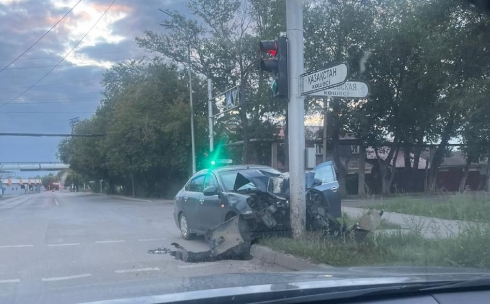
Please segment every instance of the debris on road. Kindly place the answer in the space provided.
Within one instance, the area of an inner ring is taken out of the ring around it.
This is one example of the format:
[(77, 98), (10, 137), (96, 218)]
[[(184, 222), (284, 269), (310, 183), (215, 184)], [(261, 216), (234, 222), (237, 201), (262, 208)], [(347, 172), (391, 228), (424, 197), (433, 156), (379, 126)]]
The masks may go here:
[(153, 254), (167, 254), (173, 252), (170, 249), (166, 248), (156, 248), (158, 249), (148, 250), (148, 253)]
[[(153, 250), (149, 250), (148, 253), (157, 254), (169, 254), (179, 260), (190, 263), (212, 262), (222, 260), (238, 260), (249, 259), (250, 255), (237, 254), (235, 250), (231, 249), (225, 251), (221, 253), (215, 253), (211, 250), (199, 252), (188, 251), (183, 247), (177, 243), (172, 243), (170, 244), (176, 248), (176, 250), (172, 250), (167, 248), (158, 248)], [(250, 245), (248, 245), (248, 250), (250, 250)]]

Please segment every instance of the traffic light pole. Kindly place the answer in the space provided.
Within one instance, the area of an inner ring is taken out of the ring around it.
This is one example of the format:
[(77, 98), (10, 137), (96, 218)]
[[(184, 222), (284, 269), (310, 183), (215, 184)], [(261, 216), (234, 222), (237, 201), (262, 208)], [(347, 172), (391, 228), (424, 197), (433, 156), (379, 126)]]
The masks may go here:
[(303, 235), (305, 230), (306, 214), (305, 180), (305, 138), (304, 115), (304, 99), (299, 93), (299, 75), (303, 74), (304, 65), (303, 61), (304, 57), (303, 50), (303, 0), (287, 0), (286, 7), (287, 35), (289, 48), (288, 53), (289, 98), (288, 111), (289, 162), (290, 186), (290, 198), (291, 214), (290, 218), (293, 236), (295, 239), (299, 238)]
[(329, 102), (328, 98), (324, 98), (323, 100), (324, 104), (323, 123), (323, 141), (322, 154), (322, 158), (323, 162), (326, 162), (327, 160), (327, 132), (328, 122), (327, 118), (328, 112)]
[(209, 152), (213, 152), (214, 143), (213, 126), (213, 115), (212, 96), (212, 80), (208, 78), (207, 82), (208, 98), (208, 102), (209, 130)]
[(194, 126), (194, 118), (193, 101), (192, 82), (192, 78), (191, 57), (191, 50), (189, 42), (188, 44), (188, 65), (189, 83), (190, 105), (190, 112), (191, 118), (190, 116), (191, 124), (191, 138), (192, 160), (192, 174), (196, 174), (196, 160), (195, 147)]

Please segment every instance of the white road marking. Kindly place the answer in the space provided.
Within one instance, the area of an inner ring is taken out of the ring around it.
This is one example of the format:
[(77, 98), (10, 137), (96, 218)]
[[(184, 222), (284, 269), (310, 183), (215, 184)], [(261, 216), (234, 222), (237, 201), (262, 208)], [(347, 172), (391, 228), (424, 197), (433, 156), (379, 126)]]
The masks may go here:
[(55, 198), (54, 200), (57, 206), (59, 206), (59, 204), (57, 200)]
[(203, 267), (213, 265), (213, 263), (201, 263), (197, 264), (187, 265), (178, 266), (178, 268), (192, 268)]
[(0, 283), (19, 283), (20, 281), (20, 279), (8, 279), (4, 280), (0, 280)]
[(30, 200), (32, 198), (30, 197), (26, 197), (22, 196), (21, 198), (20, 196), (18, 200), (17, 197), (11, 200), (15, 201), (14, 202), (1, 207), (0, 208), (1, 209), (10, 209), (26, 202)]
[(155, 238), (151, 239), (139, 239), (138, 241), (142, 242), (151, 241), (155, 241), (166, 240), (166, 238)]
[(62, 244), (48, 244), (48, 246), (52, 247), (67, 246), (71, 246), (80, 245), (80, 243), (66, 243)]
[(129, 273), (134, 272), (151, 271), (157, 271), (161, 270), (157, 267), (153, 267), (155, 268), (146, 268), (134, 269), (120, 270), (116, 270), (115, 273)]
[(60, 277), (42, 278), (42, 281), (46, 282), (53, 281), (57, 281), (73, 279), (88, 277), (92, 276), (92, 274), (88, 273), (89, 274), (84, 274), (69, 276)]
[(124, 240), (109, 240), (105, 241), (96, 241), (94, 242), (98, 244), (109, 243), (121, 243), (126, 241)]
[(28, 247), (32, 247), (35, 245), (6, 245), (4, 246), (0, 246), (0, 248), (17, 248)]

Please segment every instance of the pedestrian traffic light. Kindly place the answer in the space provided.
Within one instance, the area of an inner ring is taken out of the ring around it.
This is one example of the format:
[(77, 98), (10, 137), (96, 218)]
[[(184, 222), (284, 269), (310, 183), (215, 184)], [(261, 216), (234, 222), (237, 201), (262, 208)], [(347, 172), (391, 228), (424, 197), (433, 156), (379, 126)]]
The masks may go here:
[(288, 97), (288, 51), (287, 38), (282, 36), (273, 41), (269, 40), (260, 42), (260, 49), (263, 54), (267, 54), (265, 58), (261, 59), (260, 66), (261, 70), (273, 73), (274, 80), (271, 87), (272, 91), (274, 97)]

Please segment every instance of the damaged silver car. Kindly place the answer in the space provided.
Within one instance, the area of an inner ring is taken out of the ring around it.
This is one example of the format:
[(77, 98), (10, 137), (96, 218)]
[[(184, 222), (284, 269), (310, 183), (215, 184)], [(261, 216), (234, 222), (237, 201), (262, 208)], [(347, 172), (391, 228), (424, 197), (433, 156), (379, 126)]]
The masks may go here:
[[(201, 235), (221, 224), (238, 215), (246, 219), (250, 229), (254, 234), (272, 231), (289, 232), (289, 177), (287, 173), (282, 173), (268, 166), (252, 165), (238, 165), (204, 170), (195, 174), (178, 193), (175, 198), (174, 219), (184, 239), (188, 239), (194, 235)], [(312, 172), (306, 172), (306, 186), (309, 191), (307, 199), (312, 205), (308, 213), (309, 218), (313, 219), (321, 216), (328, 219), (341, 217), (341, 202), (338, 190), (338, 185), (332, 163), (327, 162), (317, 166)], [(317, 225), (312, 222), (308, 224), (313, 228)]]
[[(178, 250), (172, 253), (178, 258), (191, 262), (195, 261), (212, 260), (219, 258), (239, 258), (247, 255), (252, 241), (268, 233), (290, 236), (289, 174), (280, 172), (267, 166), (251, 165), (239, 165), (200, 171), (193, 176), (175, 198), (174, 219), (184, 239), (188, 239), (197, 234), (204, 235), (210, 247), (209, 251), (196, 253), (188, 251), (178, 244), (173, 244)], [(335, 173), (332, 162), (324, 162), (305, 174), (306, 190), (306, 227), (310, 230), (321, 230), (327, 236), (338, 237), (350, 234), (357, 240), (363, 239), (366, 234), (378, 226), (382, 212), (371, 210), (355, 225), (348, 227), (337, 220), (341, 215), (341, 202)]]

